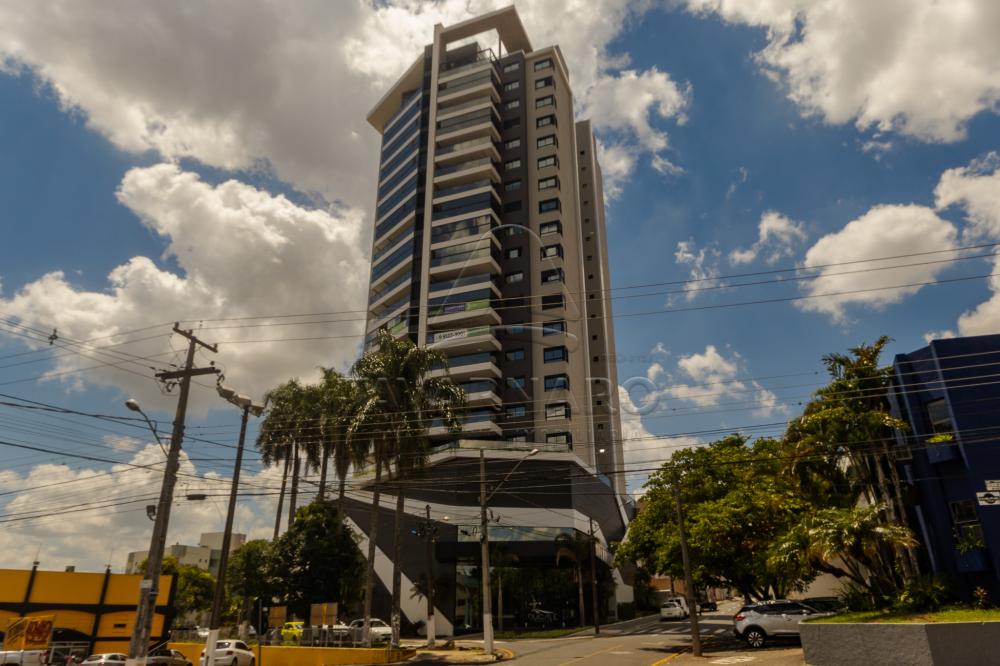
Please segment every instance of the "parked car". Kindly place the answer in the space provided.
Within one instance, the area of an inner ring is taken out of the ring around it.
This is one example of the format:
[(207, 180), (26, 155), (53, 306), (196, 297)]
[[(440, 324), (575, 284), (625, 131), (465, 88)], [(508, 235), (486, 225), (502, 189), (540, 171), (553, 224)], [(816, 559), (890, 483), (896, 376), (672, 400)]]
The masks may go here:
[(204, 627), (196, 626), (195, 629), (199, 638), (203, 639), (207, 639), (209, 635), (210, 630), (208, 627)]
[(284, 624), (281, 630), (281, 636), (284, 642), (285, 641), (299, 642), (301, 638), (304, 626), (304, 622), (300, 621), (292, 621), (284, 623)]
[(527, 615), (527, 623), (534, 626), (543, 628), (556, 625), (558, 622), (558, 615), (554, 612), (538, 608), (534, 608), (529, 611)]
[[(370, 618), (370, 628), (373, 641), (390, 641), (392, 634), (392, 627), (380, 619), (374, 618)], [(351, 630), (359, 639), (363, 637), (363, 632), (364, 620), (360, 618), (353, 621), (349, 626)]]
[(703, 600), (698, 603), (698, 607), (699, 613), (706, 612), (716, 612), (718, 609), (717, 602), (710, 600)]
[(188, 660), (181, 651), (169, 649), (161, 648), (151, 652), (148, 656), (146, 662), (147, 666), (193, 666), (192, 662)]
[(688, 606), (686, 597), (679, 595), (675, 595), (664, 598), (664, 602), (674, 602), (678, 604), (684, 611), (686, 615), (690, 615), (690, 610)]
[(688, 617), (688, 615), (684, 608), (676, 601), (672, 600), (668, 600), (663, 603), (660, 608), (660, 621), (671, 620), (682, 620)]
[(0, 665), (37, 666), (44, 666), (49, 664), (49, 654), (47, 650), (29, 650), (25, 651), (0, 651)]
[(128, 655), (119, 653), (103, 653), (88, 656), (82, 663), (86, 666), (124, 666)]
[[(214, 662), (220, 666), (253, 666), (255, 663), (255, 655), (244, 642), (236, 640), (220, 640), (215, 643)], [(199, 660), (199, 666), (205, 666), (206, 661), (205, 656), (205, 650), (202, 650)]]
[(832, 615), (832, 612), (821, 612), (801, 602), (786, 600), (777, 600), (746, 605), (741, 608), (734, 617), (734, 634), (745, 641), (750, 647), (757, 648), (761, 647), (772, 637), (798, 637), (800, 632), (799, 623), (808, 618)]
[(812, 608), (822, 612), (839, 612), (845, 610), (845, 605), (839, 597), (812, 597), (799, 600), (802, 603)]

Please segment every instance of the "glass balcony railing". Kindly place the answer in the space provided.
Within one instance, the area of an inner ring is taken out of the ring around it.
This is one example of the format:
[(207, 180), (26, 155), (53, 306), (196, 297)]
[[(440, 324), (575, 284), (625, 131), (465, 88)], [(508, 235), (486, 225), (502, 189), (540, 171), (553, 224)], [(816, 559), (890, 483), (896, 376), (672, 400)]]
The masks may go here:
[(438, 96), (442, 97), (456, 92), (485, 84), (495, 84), (498, 76), (495, 69), (491, 68), (482, 72), (477, 72), (471, 75), (439, 84), (438, 91)]
[[(378, 263), (387, 253), (395, 247), (398, 242), (402, 240), (401, 238), (391, 244), (387, 245), (381, 249), (374, 252), (371, 260), (372, 264)], [(406, 235), (405, 238), (412, 240), (413, 235), (412, 231)]]
[(432, 365), (432, 369), (442, 369), (446, 367), (454, 369), (465, 366), (486, 363), (496, 363), (496, 355), (489, 352), (480, 352), (478, 353), (452, 356), (448, 358), (446, 363), (439, 363)]
[(380, 155), (380, 161), (392, 155), (402, 146), (408, 141), (414, 139), (419, 132), (420, 125), (419, 118), (414, 118), (405, 126), (401, 128), (398, 136), (387, 142), (383, 136), (382, 148)]
[(484, 187), (488, 187), (492, 185), (492, 180), (488, 179), (484, 179), (451, 187), (436, 190), (434, 194), (434, 198), (441, 198)]
[(450, 223), (436, 227), (432, 227), (431, 234), (431, 242), (434, 244), (466, 237), (483, 237), (497, 225), (491, 216), (485, 215)]
[(449, 303), (430, 309), (429, 314), (431, 317), (472, 311), (489, 309), (491, 306), (491, 301), (489, 298), (455, 303)]
[(483, 146), (495, 145), (491, 137), (479, 137), (474, 139), (453, 144), (439, 148), (435, 152), (435, 156), (441, 156), (462, 150)]
[(437, 134), (440, 136), (462, 129), (487, 123), (492, 123), (495, 128), (499, 125), (499, 117), (492, 108), (488, 108), (477, 111), (474, 111), (467, 114), (439, 122), (437, 125)]
[(414, 246), (412, 239), (395, 251), (379, 264), (373, 266), (371, 270), (371, 281), (373, 282), (383, 275), (386, 274), (406, 261), (412, 258)]
[[(488, 380), (478, 380), (480, 381), (466, 382), (458, 385), (463, 389), (466, 394), (470, 394), (491, 391), (496, 391), (497, 387), (496, 382)], [(485, 328), (488, 330), (488, 327), (480, 327)]]
[(402, 128), (406, 126), (407, 121), (414, 115), (418, 113), (422, 105), (418, 101), (421, 96), (419, 92), (415, 92), (411, 97), (402, 103), (399, 110), (390, 118), (385, 127), (383, 135), (383, 143), (392, 139)]
[(407, 144), (403, 150), (387, 162), (382, 163), (379, 173), (379, 179), (380, 181), (393, 172), (402, 164), (409, 159), (417, 157), (419, 146), (419, 136)]
[(452, 62), (446, 62), (441, 65), (440, 72), (443, 73), (452, 74), (476, 67), (484, 62), (488, 61), (496, 64), (497, 59), (492, 49), (488, 48), (479, 51), (470, 59), (462, 58)]
[(500, 216), (500, 210), (495, 198), (495, 192), (491, 191), (466, 197), (460, 199), (432, 205), (432, 221), (444, 219), (476, 211), (493, 210)]
[(443, 176), (484, 165), (491, 164), (498, 169), (499, 164), (487, 156), (452, 165), (443, 166), (435, 169), (435, 177)]
[(381, 308), (380, 308), (378, 313), (373, 313), (373, 318), (376, 320), (380, 320), (388, 314), (393, 312), (404, 306), (410, 305), (410, 296), (408, 293), (404, 293), (401, 297)]
[(378, 198), (382, 199), (385, 195), (389, 193), (405, 180), (416, 178), (418, 167), (418, 156), (414, 155), (411, 164), (404, 166), (394, 175), (385, 182), (380, 185), (378, 189)]
[(493, 285), (492, 279), (489, 275), (477, 274), (478, 275), (464, 276), (451, 280), (431, 283), (429, 287), (429, 292), (443, 291), (458, 288), (465, 286), (482, 284), (483, 288)]
[(487, 246), (472, 250), (465, 250), (453, 253), (443, 253), (437, 256), (433, 250), (429, 266), (433, 267), (477, 260), (487, 258), (492, 256), (491, 248)]
[(463, 110), (487, 103), (492, 103), (493, 99), (491, 96), (485, 95), (484, 96), (475, 98), (470, 101), (455, 105), (445, 107), (439, 110), (439, 115), (451, 114)]
[(392, 210), (405, 199), (414, 195), (417, 188), (417, 182), (415, 178), (410, 184), (403, 187), (378, 205), (376, 211), (376, 219), (380, 219)]

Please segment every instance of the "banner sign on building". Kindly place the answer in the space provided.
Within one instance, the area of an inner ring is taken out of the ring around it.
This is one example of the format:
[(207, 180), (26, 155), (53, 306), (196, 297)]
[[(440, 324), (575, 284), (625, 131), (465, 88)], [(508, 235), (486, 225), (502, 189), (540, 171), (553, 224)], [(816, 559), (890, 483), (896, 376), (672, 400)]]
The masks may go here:
[(976, 494), (979, 505), (984, 506), (1000, 505), (1000, 493), (988, 491), (986, 492), (977, 492)]
[(52, 637), (54, 616), (39, 616), (35, 617), (14, 618), (9, 621), (4, 637), (3, 648), (6, 651), (33, 650), (42, 650), (47, 648)]

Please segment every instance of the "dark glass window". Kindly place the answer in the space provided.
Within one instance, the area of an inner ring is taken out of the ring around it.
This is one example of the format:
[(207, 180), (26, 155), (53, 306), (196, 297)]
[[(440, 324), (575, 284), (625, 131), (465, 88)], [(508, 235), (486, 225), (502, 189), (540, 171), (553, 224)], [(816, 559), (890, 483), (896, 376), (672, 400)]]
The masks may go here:
[(557, 268), (541, 272), (541, 283), (549, 283), (564, 282), (564, 274), (562, 268)]
[(508, 387), (512, 388), (516, 388), (523, 389), (526, 387), (526, 377), (522, 376), (516, 376), (512, 377), (509, 377), (506, 379)]
[(507, 408), (506, 413), (507, 418), (513, 418), (524, 417), (526, 413), (526, 407), (523, 405), (515, 405)]
[(504, 142), (503, 146), (505, 150), (517, 148), (520, 146), (520, 138), (515, 138)]
[(556, 121), (555, 116), (550, 114), (536, 119), (536, 128), (540, 128), (548, 126), (556, 126)]
[(561, 433), (554, 433), (546, 434), (546, 444), (570, 444), (572, 440), (570, 433), (565, 432)]
[(513, 72), (519, 70), (519, 62), (514, 62), (508, 64), (503, 67), (503, 72), (508, 73)]
[(552, 233), (561, 233), (561, 223), (557, 221), (550, 222), (544, 223), (539, 226), (539, 234), (544, 235)]
[(514, 99), (507, 102), (503, 105), (504, 110), (509, 110), (517, 108), (520, 106), (520, 99)]
[(554, 85), (553, 78), (552, 76), (541, 78), (536, 80), (534, 86), (536, 90), (540, 89), (545, 87)]
[(543, 332), (543, 336), (565, 333), (566, 325), (565, 321), (559, 320), (546, 322), (542, 323)]
[(549, 178), (540, 179), (538, 182), (538, 190), (540, 191), (548, 189), (555, 189), (559, 188), (559, 182), (558, 178), (554, 177), (547, 177)]
[(535, 104), (536, 109), (541, 108), (548, 106), (555, 106), (555, 101), (554, 96), (550, 95), (536, 99)]
[(543, 359), (545, 363), (556, 362), (560, 362), (568, 360), (568, 353), (566, 347), (562, 346), (546, 348), (543, 353)]
[(505, 203), (502, 210), (505, 212), (511, 212), (518, 211), (522, 209), (522, 202), (519, 200)]
[(521, 159), (513, 159), (505, 162), (504, 166), (505, 170), (512, 170), (521, 167)]
[(552, 420), (568, 418), (570, 417), (570, 407), (568, 403), (562, 402), (554, 403), (546, 404), (545, 411), (546, 420)]
[(558, 167), (558, 159), (555, 155), (539, 158), (537, 162), (537, 168), (541, 169), (549, 167)]
[(503, 129), (509, 129), (520, 126), (520, 117), (515, 117), (505, 120), (503, 123)]
[(545, 59), (534, 62), (534, 71), (539, 71), (548, 68), (552, 68), (552, 61), (549, 57)]
[(544, 388), (546, 391), (555, 390), (568, 390), (569, 386), (568, 376), (565, 374), (558, 374), (554, 375), (548, 375), (544, 377)]
[(506, 352), (505, 356), (507, 361), (517, 361), (525, 359), (525, 354), (524, 349), (511, 349)]
[(542, 296), (542, 309), (552, 309), (564, 307), (564, 298), (562, 294), (552, 294)]
[(555, 135), (548, 135), (543, 137), (539, 137), (536, 142), (536, 147), (541, 148), (549, 146), (557, 146), (558, 142)]
[(558, 198), (544, 200), (539, 202), (538, 207), (539, 213), (543, 213), (555, 211), (559, 211), (561, 208), (561, 204)]
[(561, 258), (563, 255), (563, 250), (561, 244), (555, 244), (542, 247), (541, 252), (541, 258)]
[(512, 81), (506, 84), (502, 87), (506, 91), (511, 91), (519, 89), (520, 86), (519, 81)]

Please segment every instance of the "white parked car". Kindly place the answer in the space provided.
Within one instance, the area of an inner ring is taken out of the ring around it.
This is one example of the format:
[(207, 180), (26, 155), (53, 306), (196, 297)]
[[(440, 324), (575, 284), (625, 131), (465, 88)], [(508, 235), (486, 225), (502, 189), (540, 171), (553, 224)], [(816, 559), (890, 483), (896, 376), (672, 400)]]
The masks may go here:
[(97, 654), (89, 656), (81, 663), (86, 666), (124, 666), (128, 655), (119, 653), (105, 653), (103, 654)]
[[(215, 648), (214, 659), (215, 664), (219, 666), (254, 666), (255, 662), (255, 655), (244, 642), (236, 640), (221, 640), (216, 642)], [(204, 649), (202, 651), (199, 660), (199, 666), (205, 666), (206, 661)]]
[[(373, 641), (390, 641), (392, 634), (391, 626), (379, 619), (371, 617), (370, 624), (371, 633)], [(359, 618), (354, 621), (349, 625), (351, 630), (356, 633), (358, 639), (363, 638), (363, 632), (364, 620)]]
[(676, 601), (672, 600), (668, 600), (661, 605), (660, 612), (660, 621), (671, 620), (682, 620), (688, 617), (688, 614), (684, 608)]
[(0, 666), (4, 666), (8, 665), (13, 666), (43, 666), (49, 663), (49, 654), (47, 650), (34, 650), (16, 651), (0, 651)]

